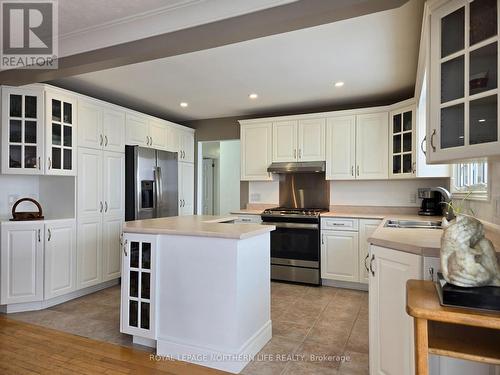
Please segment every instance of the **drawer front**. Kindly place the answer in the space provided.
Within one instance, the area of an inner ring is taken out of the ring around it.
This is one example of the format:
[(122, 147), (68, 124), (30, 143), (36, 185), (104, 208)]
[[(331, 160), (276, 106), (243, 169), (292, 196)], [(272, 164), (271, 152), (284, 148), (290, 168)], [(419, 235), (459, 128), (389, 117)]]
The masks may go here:
[(359, 225), (359, 220), (351, 218), (321, 218), (321, 230), (339, 230), (354, 231), (358, 231)]
[(260, 216), (258, 215), (238, 215), (237, 220), (236, 218), (235, 223), (241, 223), (256, 224), (260, 224), (262, 221)]

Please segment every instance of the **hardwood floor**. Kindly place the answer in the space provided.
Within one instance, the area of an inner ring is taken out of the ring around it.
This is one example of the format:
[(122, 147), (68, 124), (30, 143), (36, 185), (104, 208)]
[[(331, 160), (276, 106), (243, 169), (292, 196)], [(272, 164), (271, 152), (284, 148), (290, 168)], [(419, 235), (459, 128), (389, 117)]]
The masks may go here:
[(39, 326), (13, 320), (0, 315), (0, 374), (5, 375), (44, 374), (106, 374), (110, 375), (119, 374), (191, 374), (195, 375), (226, 374), (223, 372), (179, 361), (157, 361), (150, 359), (150, 354), (143, 351), (91, 339)]

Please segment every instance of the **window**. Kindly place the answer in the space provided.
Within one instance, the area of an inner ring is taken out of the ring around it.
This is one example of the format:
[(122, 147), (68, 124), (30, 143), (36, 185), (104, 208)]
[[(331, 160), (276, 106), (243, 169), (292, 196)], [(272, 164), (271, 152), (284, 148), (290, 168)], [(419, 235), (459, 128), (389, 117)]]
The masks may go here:
[(453, 174), (451, 182), (451, 186), (454, 197), (467, 197), (467, 199), (480, 200), (488, 200), (488, 163), (485, 161), (476, 161), (474, 162), (455, 164), (453, 167)]

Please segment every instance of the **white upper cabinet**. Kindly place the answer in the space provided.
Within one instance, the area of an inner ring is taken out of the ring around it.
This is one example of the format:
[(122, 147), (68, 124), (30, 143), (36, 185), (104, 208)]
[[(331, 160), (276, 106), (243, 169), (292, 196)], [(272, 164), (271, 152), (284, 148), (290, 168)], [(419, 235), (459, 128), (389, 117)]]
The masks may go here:
[(295, 119), (291, 121), (282, 121), (274, 122), (272, 126), (273, 132), (272, 138), (273, 140), (272, 146), (273, 152), (272, 162), (292, 162), (297, 161), (298, 155), (297, 133), (298, 123)]
[(104, 107), (103, 110), (103, 119), (102, 123), (103, 129), (103, 149), (107, 151), (120, 152), (124, 153), (125, 139), (125, 112), (120, 110)]
[(193, 215), (194, 211), (194, 164), (185, 162), (179, 162), (178, 165), (178, 181), (179, 203), (179, 216), (188, 215)]
[(43, 90), (39, 89), (24, 89), (8, 87), (2, 87), (2, 109), (1, 172), (4, 174), (44, 174), (43, 156), (44, 142), (44, 125), (43, 115), (44, 111)]
[(451, 0), (430, 10), (430, 89), (429, 94), (430, 109), (427, 130), (427, 160), (433, 163), (500, 155), (498, 95), (498, 8), (498, 1), (483, 1)]
[(77, 102), (75, 97), (60, 93), (56, 91), (47, 90), (45, 95), (46, 111), (46, 128), (45, 153), (46, 157), (45, 166), (45, 173), (53, 175), (76, 175), (77, 169), (76, 165), (77, 159), (76, 151), (77, 129)]
[(346, 180), (355, 179), (356, 150), (356, 135), (355, 137), (356, 116), (351, 116), (335, 117), (327, 119), (326, 142), (326, 178), (330, 180)]
[(410, 106), (392, 111), (389, 115), (389, 174), (390, 178), (410, 178), (415, 177), (416, 171), (416, 141), (415, 137), (416, 133), (415, 106)]
[(267, 170), (272, 161), (272, 140), (273, 126), (271, 122), (255, 123), (245, 124), (242, 120), (240, 129), (241, 145), (241, 180), (252, 181), (263, 181), (272, 180), (272, 175)]
[(103, 211), (105, 216), (114, 216), (122, 217), (125, 209), (124, 207), (125, 197), (125, 157), (123, 153), (120, 153), (104, 151), (102, 156), (103, 172), (102, 178), (103, 184), (102, 191), (102, 197), (104, 206)]
[(326, 120), (322, 118), (320, 119), (306, 119), (298, 121), (298, 161), (325, 161), (325, 126)]
[(356, 122), (356, 179), (388, 179), (388, 116), (387, 112), (381, 112), (379, 113), (358, 115)]
[(149, 124), (150, 146), (156, 149), (167, 149), (167, 128), (166, 124), (162, 121), (154, 119), (150, 119)]
[(190, 131), (178, 130), (179, 138), (179, 151), (178, 149), (179, 157), (179, 161), (194, 163), (194, 133)]
[(126, 145), (137, 145), (145, 147), (149, 147), (151, 144), (150, 136), (149, 132), (148, 119), (146, 116), (141, 116), (127, 112), (126, 117)]
[(78, 104), (78, 120), (79, 124), (78, 131), (78, 147), (85, 147), (97, 149), (101, 149), (104, 143), (103, 134), (103, 126), (102, 109), (99, 105), (92, 101), (79, 99)]
[(103, 205), (102, 176), (103, 164), (102, 151), (84, 148), (79, 148), (78, 153), (78, 200), (77, 204), (79, 217), (86, 216), (98, 216), (102, 213), (104, 208)]

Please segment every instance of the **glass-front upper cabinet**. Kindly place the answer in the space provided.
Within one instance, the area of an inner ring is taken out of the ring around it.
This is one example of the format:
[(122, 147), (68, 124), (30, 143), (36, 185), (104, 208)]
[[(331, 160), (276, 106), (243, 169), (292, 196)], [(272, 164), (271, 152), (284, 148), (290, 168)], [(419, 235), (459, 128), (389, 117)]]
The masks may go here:
[(46, 96), (45, 100), (46, 106), (46, 140), (45, 144), (46, 160), (46, 174), (61, 175), (76, 175), (76, 118), (76, 99), (70, 96), (62, 95), (56, 92), (46, 91)]
[(390, 133), (389, 146), (390, 158), (389, 162), (390, 168), (389, 173), (391, 178), (410, 178), (415, 177), (416, 167), (415, 144), (415, 106), (411, 106), (403, 108), (390, 112)]
[(499, 0), (452, 0), (436, 9), (431, 9), (430, 60), (430, 115), (427, 130), (428, 161), (436, 162), (496, 155), (500, 154), (498, 110), (498, 25)]
[(2, 173), (9, 174), (43, 174), (43, 91), (38, 89), (27, 89), (7, 87), (2, 87), (2, 160)]

